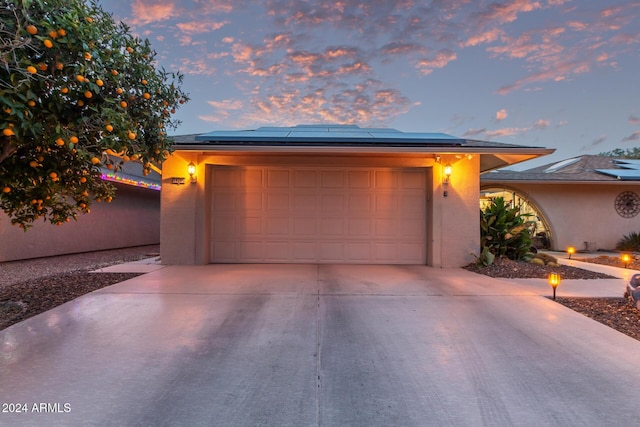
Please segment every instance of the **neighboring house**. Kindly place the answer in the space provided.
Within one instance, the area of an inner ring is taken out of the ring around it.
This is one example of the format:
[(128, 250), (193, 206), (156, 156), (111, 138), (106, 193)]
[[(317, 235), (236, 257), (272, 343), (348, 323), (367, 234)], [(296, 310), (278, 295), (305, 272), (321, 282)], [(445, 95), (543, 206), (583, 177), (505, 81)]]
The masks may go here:
[(136, 163), (126, 163), (124, 171), (116, 174), (106, 169), (103, 170), (103, 179), (113, 182), (117, 190), (116, 196), (111, 203), (92, 203), (90, 214), (78, 215), (78, 220), (56, 226), (48, 222), (39, 221), (26, 231), (12, 225), (9, 217), (0, 211), (0, 262), (74, 253), (129, 247), (159, 243), (160, 215), (160, 176), (154, 172), (143, 178), (141, 165)]
[(519, 205), (522, 204), (539, 219), (539, 234), (546, 233), (546, 239), (539, 239), (540, 244), (545, 240), (549, 249), (563, 251), (572, 246), (577, 250), (614, 250), (619, 239), (632, 232), (640, 232), (640, 160), (615, 159), (603, 156), (585, 155), (519, 172), (502, 170), (481, 175), (481, 198), (503, 196)]
[(479, 248), (478, 193), (481, 173), (548, 154), (554, 150), (463, 139), (437, 133), (406, 133), (391, 129), (362, 128), (352, 125), (307, 125), (291, 127), (267, 127), (244, 131), (219, 131), (206, 134), (176, 137), (175, 153), (163, 165), (162, 181), (161, 256), (164, 264), (264, 263), (423, 264), (440, 267), (459, 267), (472, 261)]

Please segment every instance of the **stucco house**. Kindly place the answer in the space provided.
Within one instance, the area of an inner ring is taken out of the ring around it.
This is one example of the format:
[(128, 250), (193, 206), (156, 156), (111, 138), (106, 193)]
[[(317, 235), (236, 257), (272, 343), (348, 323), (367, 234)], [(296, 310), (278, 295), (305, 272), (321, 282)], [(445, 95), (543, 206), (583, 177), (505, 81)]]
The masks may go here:
[(291, 127), (266, 127), (243, 131), (218, 131), (205, 134), (176, 137), (175, 152), (162, 166), (161, 258), (164, 264), (266, 263), (420, 264), (441, 267), (458, 267), (471, 262), (479, 244), (478, 196), (481, 173), (551, 153), (550, 149), (462, 139), (439, 133), (406, 133), (391, 129), (363, 128), (353, 125), (302, 125)]
[(522, 171), (494, 171), (481, 176), (481, 198), (502, 196), (522, 206), (538, 219), (538, 233), (547, 236), (542, 243), (551, 250), (565, 251), (570, 245), (579, 251), (614, 250), (618, 240), (632, 232), (640, 232), (640, 161), (590, 155), (584, 155)]
[(42, 221), (37, 222), (26, 232), (16, 226), (11, 225), (11, 219), (0, 210), (0, 262), (58, 255), (154, 244), (158, 244), (160, 237), (160, 200), (161, 176), (154, 172), (145, 177), (142, 173), (142, 165), (135, 163), (126, 163), (124, 171), (115, 174), (110, 170), (103, 168), (102, 179), (113, 182), (116, 188), (116, 196), (111, 203), (93, 203), (89, 215), (79, 215), (77, 220), (58, 226)]

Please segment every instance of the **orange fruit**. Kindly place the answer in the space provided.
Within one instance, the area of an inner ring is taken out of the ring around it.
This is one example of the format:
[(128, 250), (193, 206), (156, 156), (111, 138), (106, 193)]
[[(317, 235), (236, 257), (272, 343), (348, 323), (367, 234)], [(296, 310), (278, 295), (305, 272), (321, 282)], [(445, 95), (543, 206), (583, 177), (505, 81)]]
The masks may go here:
[(120, 105), (122, 108), (127, 108), (128, 105), (126, 101), (122, 101), (121, 100)]
[(3, 189), (3, 193), (7, 193), (11, 192), (11, 188), (7, 186), (6, 185)]
[(105, 128), (108, 132), (112, 132), (113, 130), (113, 126), (109, 124), (110, 125), (106, 125)]
[[(91, 160), (90, 160), (93, 165), (96, 165), (100, 163), (100, 159), (96, 157), (92, 157)], [(81, 180), (81, 182), (85, 182), (86, 180), (86, 178), (82, 177)], [(82, 179), (85, 179), (85, 181), (82, 181)]]
[(3, 129), (3, 135), (6, 136), (11, 136), (15, 135), (12, 129), (8, 128), (4, 128), (6, 129)]
[(37, 72), (37, 69), (33, 66), (28, 66), (26, 69), (29, 73), (34, 74), (38, 73)]
[(61, 138), (57, 138), (55, 142), (56, 144), (56, 145), (60, 146), (64, 146), (66, 144), (64, 140)]
[(83, 107), (85, 104), (83, 100), (79, 100), (78, 99), (77, 104), (79, 107)]
[(79, 141), (78, 137), (74, 135), (70, 137), (70, 142), (74, 144), (77, 144)]
[(185, 102), (185, 100), (184, 99), (180, 99), (179, 102), (180, 104), (184, 104)]
[(131, 47), (127, 47), (126, 50), (128, 53), (132, 53), (133, 52), (133, 48)]
[(84, 59), (88, 61), (89, 59), (90, 61), (92, 57), (91, 53), (87, 52), (85, 52), (84, 55)]
[(38, 69), (41, 71), (46, 71), (48, 68), (47, 64), (43, 63), (39, 63), (38, 65)]
[(85, 20), (90, 23), (93, 23), (93, 18), (91, 17), (86, 17)]
[(118, 95), (119, 93), (119, 95), (123, 93), (123, 89), (121, 88), (117, 88), (116, 91)]
[(96, 85), (100, 87), (101, 87), (105, 84), (104, 83), (101, 79), (97, 79), (96, 81)]
[[(81, 177), (80, 180), (81, 183), (86, 183), (87, 180), (86, 177)], [(93, 157), (91, 160), (93, 164)], [(99, 159), (98, 162), (99, 164)]]
[(27, 32), (31, 35), (33, 35), (37, 34), (38, 31), (36, 26), (32, 25), (28, 25), (26, 28)]
[(141, 85), (146, 85), (148, 84), (147, 80), (143, 79), (142, 79), (141, 83), (143, 84)]
[(33, 160), (29, 162), (30, 167), (31, 167), (35, 168), (39, 166), (38, 162), (34, 160)]
[(86, 91), (85, 90), (84, 95), (87, 99), (89, 99), (93, 97), (93, 93), (90, 91)]
[(130, 140), (134, 140), (135, 139), (137, 135), (133, 132), (129, 131), (128, 133), (128, 137)]
[(117, 70), (111, 70), (111, 75), (116, 76), (119, 74)]
[(61, 93), (65, 94), (69, 92), (69, 89), (65, 87), (60, 89)]
[(58, 70), (62, 70), (64, 68), (64, 64), (63, 64), (59, 62), (58, 61), (55, 65), (55, 68)]
[(59, 29), (57, 31), (58, 36), (63, 37), (67, 35), (65, 34), (67, 34), (65, 29), (63, 28)]
[(53, 46), (53, 44), (51, 40), (47, 39), (46, 38), (43, 42), (44, 46), (48, 48), (52, 48)]
[(145, 99), (150, 99), (151, 97), (152, 96), (148, 93), (144, 93), (143, 96)]
[(76, 78), (77, 81), (81, 83), (85, 81), (85, 78), (81, 75), (77, 75)]
[(49, 175), (53, 180), (57, 180), (58, 176), (56, 172), (51, 172)]
[(36, 104), (37, 103), (33, 100), (29, 100), (27, 104), (29, 105), (27, 106), (34, 107)]
[(85, 197), (88, 197), (89, 195), (88, 191), (84, 190), (86, 191), (84, 191), (80, 194)]
[(53, 30), (51, 30), (48, 35), (52, 38), (55, 39), (59, 36), (58, 35), (57, 31)]

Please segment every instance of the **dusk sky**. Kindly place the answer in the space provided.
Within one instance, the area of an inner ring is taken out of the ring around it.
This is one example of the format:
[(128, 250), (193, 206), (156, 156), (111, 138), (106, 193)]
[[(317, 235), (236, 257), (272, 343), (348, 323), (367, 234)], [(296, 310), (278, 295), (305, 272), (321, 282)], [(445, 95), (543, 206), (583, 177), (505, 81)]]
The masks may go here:
[(640, 147), (640, 1), (578, 0), (515, 0), (493, 1), (451, 0), (346, 0), (324, 1), (282, 0), (133, 0), (101, 0), (104, 9), (129, 25), (135, 34), (149, 39), (157, 53), (160, 66), (186, 74), (183, 88), (192, 98), (176, 115), (183, 123), (175, 134), (203, 133), (218, 130), (251, 129), (266, 125), (284, 126), (321, 123), (357, 124), (363, 127), (391, 127), (402, 131), (442, 132), (460, 137), (557, 149), (556, 154), (524, 165), (529, 167), (582, 154), (596, 154), (610, 149)]

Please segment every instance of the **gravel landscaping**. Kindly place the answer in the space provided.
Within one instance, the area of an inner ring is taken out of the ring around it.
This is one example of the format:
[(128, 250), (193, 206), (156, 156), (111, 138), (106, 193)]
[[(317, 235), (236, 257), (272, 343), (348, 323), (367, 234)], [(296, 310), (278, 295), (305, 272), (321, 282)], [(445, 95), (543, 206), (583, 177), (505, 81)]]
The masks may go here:
[[(0, 263), (0, 330), (90, 292), (138, 276), (138, 273), (90, 273), (90, 271), (110, 265), (158, 256), (159, 245), (130, 248)], [(631, 306), (621, 295), (620, 298), (558, 298), (557, 302), (640, 341), (640, 311)], [(549, 272), (560, 273), (563, 279), (583, 279), (587, 280), (611, 278), (607, 275), (569, 266), (551, 267), (500, 259), (488, 267), (478, 267), (475, 263), (465, 267), (467, 270), (497, 278), (546, 278)], [(581, 260), (602, 264), (618, 266), (619, 260), (608, 257), (597, 257)], [(640, 268), (633, 263), (629, 268)]]

